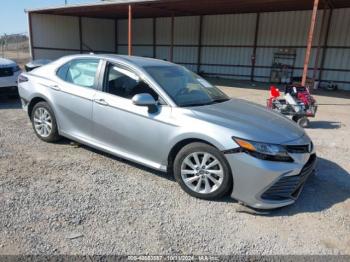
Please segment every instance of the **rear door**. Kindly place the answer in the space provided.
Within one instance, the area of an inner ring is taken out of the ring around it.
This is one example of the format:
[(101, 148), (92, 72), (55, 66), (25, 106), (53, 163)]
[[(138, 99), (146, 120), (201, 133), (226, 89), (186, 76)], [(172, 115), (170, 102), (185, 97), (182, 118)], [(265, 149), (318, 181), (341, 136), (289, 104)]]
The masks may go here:
[(89, 59), (74, 59), (59, 68), (57, 72), (57, 82), (49, 87), (52, 89), (52, 97), (54, 98), (55, 114), (58, 121), (60, 132), (63, 134), (84, 140), (92, 138), (92, 102), (95, 95), (96, 95), (98, 70), (100, 65), (100, 59), (87, 58)]

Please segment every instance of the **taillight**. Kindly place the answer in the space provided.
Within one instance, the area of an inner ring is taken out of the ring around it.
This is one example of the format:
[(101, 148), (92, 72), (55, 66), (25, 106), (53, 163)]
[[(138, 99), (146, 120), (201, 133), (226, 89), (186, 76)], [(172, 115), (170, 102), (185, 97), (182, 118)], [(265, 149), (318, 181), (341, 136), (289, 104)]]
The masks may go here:
[(18, 83), (28, 82), (26, 81), (30, 80), (25, 76), (21, 74), (20, 74), (18, 78)]

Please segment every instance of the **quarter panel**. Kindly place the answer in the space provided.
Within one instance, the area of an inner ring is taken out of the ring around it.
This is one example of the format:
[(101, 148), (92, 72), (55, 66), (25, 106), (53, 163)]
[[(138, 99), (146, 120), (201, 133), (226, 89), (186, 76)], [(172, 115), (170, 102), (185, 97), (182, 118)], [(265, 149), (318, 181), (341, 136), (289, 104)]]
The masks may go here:
[(26, 75), (24, 76), (28, 77), (29, 81), (21, 83), (18, 86), (19, 96), (29, 102), (33, 100), (35, 98), (40, 98), (46, 101), (50, 106), (56, 115), (56, 108), (54, 105), (54, 100), (52, 96), (51, 90), (46, 86), (48, 86), (54, 82), (48, 80), (39, 78), (31, 75)]

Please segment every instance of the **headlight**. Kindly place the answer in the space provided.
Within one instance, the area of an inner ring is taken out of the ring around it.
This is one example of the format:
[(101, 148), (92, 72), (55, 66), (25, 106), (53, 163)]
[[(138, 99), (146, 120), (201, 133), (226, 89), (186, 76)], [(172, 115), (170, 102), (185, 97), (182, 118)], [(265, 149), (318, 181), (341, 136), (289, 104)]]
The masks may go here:
[(15, 66), (14, 66), (12, 70), (13, 70), (14, 73), (20, 71), (21, 70), (19, 66), (17, 65)]
[(265, 160), (272, 161), (289, 162), (293, 162), (293, 159), (289, 156), (285, 147), (281, 146), (282, 145), (264, 143), (251, 141), (233, 137), (233, 139), (241, 148), (242, 152), (244, 152), (254, 157)]

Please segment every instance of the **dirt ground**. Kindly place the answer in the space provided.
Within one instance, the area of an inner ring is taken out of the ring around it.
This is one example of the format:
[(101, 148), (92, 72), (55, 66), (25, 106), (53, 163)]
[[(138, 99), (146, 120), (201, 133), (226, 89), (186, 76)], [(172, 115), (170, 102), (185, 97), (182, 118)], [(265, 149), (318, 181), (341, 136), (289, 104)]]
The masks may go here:
[[(204, 201), (193, 198), (184, 193), (171, 177), (83, 146), (78, 147), (65, 140), (57, 144), (48, 144), (36, 139), (26, 113), (22, 111), (17, 100), (0, 99), (0, 254), (200, 254), (304, 254), (350, 254), (350, 138), (350, 94), (342, 92), (318, 92), (315, 96), (319, 104), (317, 116), (306, 131), (314, 141), (319, 158), (316, 175), (308, 181), (298, 201), (292, 206), (273, 211), (263, 216), (244, 213), (239, 204), (228, 198), (218, 201)], [(231, 81), (217, 81), (223, 90), (231, 96), (264, 104), (268, 95), (267, 88), (255, 87), (243, 82), (237, 85)]]

